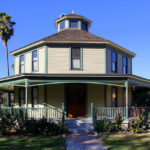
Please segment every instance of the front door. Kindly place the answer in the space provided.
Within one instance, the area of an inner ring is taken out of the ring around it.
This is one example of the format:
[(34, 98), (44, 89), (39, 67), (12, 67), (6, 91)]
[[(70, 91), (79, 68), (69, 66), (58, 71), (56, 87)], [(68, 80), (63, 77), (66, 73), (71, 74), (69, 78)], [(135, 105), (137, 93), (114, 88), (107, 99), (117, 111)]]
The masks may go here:
[(86, 94), (86, 85), (84, 84), (67, 84), (66, 94), (67, 102), (66, 100), (67, 112), (67, 116), (72, 118), (72, 117), (76, 118), (77, 117), (85, 117), (85, 110)]

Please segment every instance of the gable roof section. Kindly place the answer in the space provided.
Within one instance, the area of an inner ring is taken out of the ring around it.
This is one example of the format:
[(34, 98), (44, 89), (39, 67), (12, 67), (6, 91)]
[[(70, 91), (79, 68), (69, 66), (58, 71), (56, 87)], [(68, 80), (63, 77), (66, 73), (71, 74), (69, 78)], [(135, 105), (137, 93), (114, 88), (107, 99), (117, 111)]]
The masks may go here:
[(34, 47), (37, 46), (44, 44), (98, 44), (104, 44), (109, 46), (113, 48), (115, 48), (122, 52), (127, 54), (132, 57), (136, 56), (134, 55), (136, 54), (132, 52), (110, 41), (95, 35), (90, 33), (83, 30), (74, 30), (68, 29), (60, 32), (47, 37), (35, 42), (23, 47), (11, 52), (12, 55), (15, 55), (23, 51), (25, 51)]

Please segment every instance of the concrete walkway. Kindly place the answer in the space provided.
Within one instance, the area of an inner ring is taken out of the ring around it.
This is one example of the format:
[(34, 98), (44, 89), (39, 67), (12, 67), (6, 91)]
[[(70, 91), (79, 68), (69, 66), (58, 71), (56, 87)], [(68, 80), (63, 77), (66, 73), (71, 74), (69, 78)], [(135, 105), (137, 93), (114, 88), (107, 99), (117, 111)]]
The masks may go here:
[(85, 119), (72, 119), (66, 120), (66, 125), (69, 130), (71, 134), (68, 135), (66, 139), (66, 150), (106, 150), (101, 142), (99, 141), (97, 136), (93, 134), (93, 126), (92, 121), (89, 117), (87, 120), (87, 118)]
[(98, 136), (91, 134), (93, 133), (73, 133), (69, 135), (68, 134), (66, 141), (66, 150), (106, 150), (108, 149), (104, 148), (103, 144), (101, 143), (100, 142), (97, 137)]

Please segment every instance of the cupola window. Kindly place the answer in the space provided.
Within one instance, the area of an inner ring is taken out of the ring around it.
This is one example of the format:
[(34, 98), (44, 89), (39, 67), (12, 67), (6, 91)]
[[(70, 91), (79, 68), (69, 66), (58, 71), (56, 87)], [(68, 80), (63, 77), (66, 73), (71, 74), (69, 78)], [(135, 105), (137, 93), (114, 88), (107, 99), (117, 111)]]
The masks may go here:
[(69, 25), (70, 28), (78, 28), (78, 20), (70, 20)]
[(64, 21), (60, 23), (60, 30), (66, 29), (65, 28), (65, 21)]
[(81, 29), (87, 31), (88, 27), (87, 29), (87, 23), (83, 22), (82, 21), (81, 28)]

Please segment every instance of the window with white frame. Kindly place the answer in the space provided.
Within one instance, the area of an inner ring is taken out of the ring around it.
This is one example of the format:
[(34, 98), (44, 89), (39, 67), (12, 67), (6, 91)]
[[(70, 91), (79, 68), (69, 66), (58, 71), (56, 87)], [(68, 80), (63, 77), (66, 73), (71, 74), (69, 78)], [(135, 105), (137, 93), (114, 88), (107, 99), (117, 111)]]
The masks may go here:
[(24, 88), (20, 88), (19, 91), (19, 105), (22, 106), (25, 104), (25, 89)]
[(20, 58), (20, 73), (24, 73), (25, 69), (25, 68), (24, 55), (21, 55)]
[(71, 69), (80, 69), (81, 67), (80, 56), (81, 58), (80, 53), (80, 48), (72, 48), (71, 51)]
[(128, 69), (127, 57), (125, 56), (123, 56), (123, 74), (127, 74), (128, 72), (127, 67)]
[(36, 50), (32, 52), (32, 71), (38, 71), (38, 61), (37, 50)]
[(38, 100), (38, 88), (36, 87), (32, 87), (32, 107), (37, 108)]

